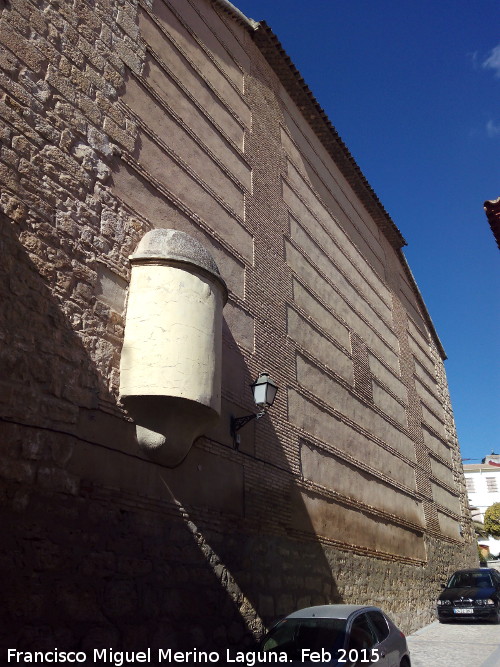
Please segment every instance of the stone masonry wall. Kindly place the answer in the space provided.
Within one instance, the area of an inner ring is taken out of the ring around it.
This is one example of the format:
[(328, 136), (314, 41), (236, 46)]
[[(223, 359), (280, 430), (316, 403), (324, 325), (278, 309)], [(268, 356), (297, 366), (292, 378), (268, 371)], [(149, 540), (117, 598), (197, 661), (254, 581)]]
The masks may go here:
[[(3, 529), (0, 648), (72, 650), (249, 646), (270, 622), (300, 606), (325, 602), (378, 603), (407, 631), (430, 621), (439, 585), (452, 570), (476, 562), (459, 453), (440, 352), (398, 251), (358, 194), (282, 81), (279, 51), (264, 54), (253, 31), (220, 2), (180, 0), (13, 0), (0, 3), (0, 251), (0, 512)], [(213, 255), (228, 286), (229, 300), (224, 310), (222, 408), (220, 423), (198, 440), (182, 464), (172, 470), (149, 460), (137, 449), (133, 424), (118, 400), (119, 368), (130, 267), (128, 258), (144, 234), (152, 228), (177, 228), (199, 239)], [(254, 411), (248, 386), (261, 370), (269, 371), (281, 389), (266, 418), (247, 424), (236, 449), (229, 432), (229, 418)]]

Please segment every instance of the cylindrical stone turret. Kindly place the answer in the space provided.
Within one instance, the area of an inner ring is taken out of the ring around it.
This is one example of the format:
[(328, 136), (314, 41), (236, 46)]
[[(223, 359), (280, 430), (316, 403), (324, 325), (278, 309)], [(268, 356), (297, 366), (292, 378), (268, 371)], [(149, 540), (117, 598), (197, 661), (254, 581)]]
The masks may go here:
[(167, 465), (176, 465), (185, 457), (192, 443), (220, 413), (222, 312), (227, 299), (226, 286), (210, 253), (196, 240), (184, 232), (168, 229), (149, 231), (143, 238), (131, 258), (132, 270), (127, 307), (125, 333), (120, 369), (120, 392), (122, 401), (135, 422), (139, 446)]

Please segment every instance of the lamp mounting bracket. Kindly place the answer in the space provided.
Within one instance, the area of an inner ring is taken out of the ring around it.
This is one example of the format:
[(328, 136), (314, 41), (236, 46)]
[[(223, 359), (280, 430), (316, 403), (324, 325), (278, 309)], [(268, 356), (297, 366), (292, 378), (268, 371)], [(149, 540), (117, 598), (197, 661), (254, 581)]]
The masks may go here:
[(257, 413), (252, 414), (237, 418), (232, 416), (231, 417), (231, 424), (230, 429), (233, 440), (237, 445), (237, 432), (246, 425), (246, 424), (255, 419), (259, 419), (266, 414), (266, 410), (263, 409)]

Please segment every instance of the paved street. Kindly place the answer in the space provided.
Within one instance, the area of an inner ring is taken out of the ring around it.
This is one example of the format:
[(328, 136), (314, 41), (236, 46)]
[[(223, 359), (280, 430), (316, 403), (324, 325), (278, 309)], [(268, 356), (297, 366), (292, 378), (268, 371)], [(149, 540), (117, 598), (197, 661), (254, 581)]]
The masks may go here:
[(436, 621), (407, 637), (410, 650), (412, 667), (500, 667), (500, 625), (482, 623), (480, 624), (472, 623), (440, 624)]

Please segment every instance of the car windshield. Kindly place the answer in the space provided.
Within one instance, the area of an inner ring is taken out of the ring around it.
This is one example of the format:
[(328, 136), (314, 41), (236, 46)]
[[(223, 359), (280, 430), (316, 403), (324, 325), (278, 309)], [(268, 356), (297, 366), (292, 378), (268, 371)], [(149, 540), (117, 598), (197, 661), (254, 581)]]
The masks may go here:
[(493, 586), (490, 574), (487, 572), (457, 572), (452, 576), (447, 585), (447, 588), (488, 588)]
[(345, 638), (346, 620), (331, 618), (294, 618), (285, 619), (271, 629), (262, 644), (262, 651), (284, 652), (290, 660), (303, 660), (304, 656), (302, 652), (305, 648), (312, 652), (319, 652), (323, 649), (331, 653), (343, 647)]

